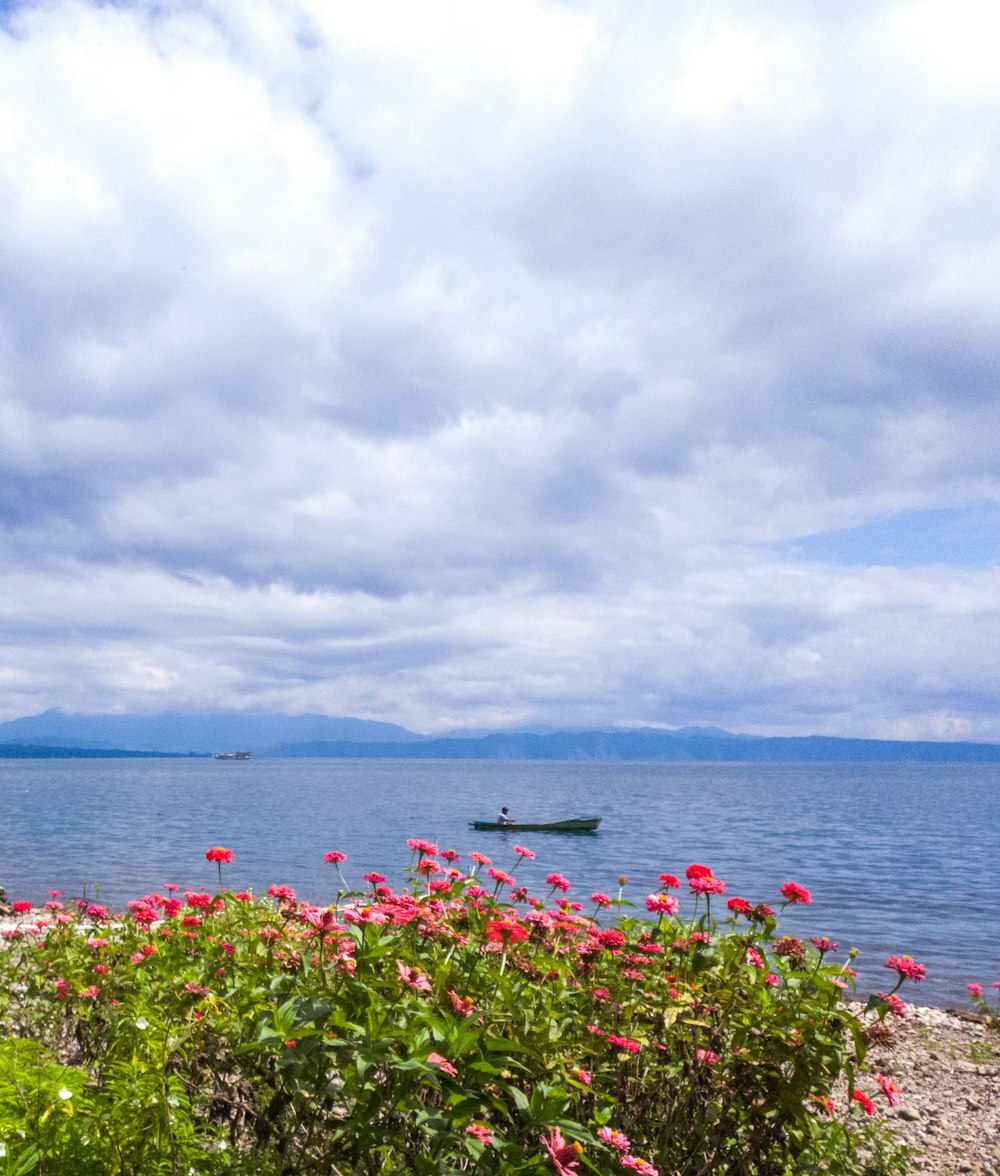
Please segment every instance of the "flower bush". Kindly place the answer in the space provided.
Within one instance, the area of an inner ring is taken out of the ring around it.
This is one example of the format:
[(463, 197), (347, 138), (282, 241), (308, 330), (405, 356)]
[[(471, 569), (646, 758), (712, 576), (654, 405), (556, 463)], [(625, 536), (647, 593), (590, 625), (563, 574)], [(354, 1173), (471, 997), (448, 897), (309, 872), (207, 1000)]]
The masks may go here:
[[(532, 896), (516, 879), (516, 868), (535, 854), (517, 845), (513, 861), (495, 864), (481, 852), (466, 857), (417, 838), (399, 890), (374, 872), (354, 891), (342, 877), (343, 853), (327, 853), (339, 883), (336, 902), (320, 908), (276, 884), (264, 896), (224, 889), (221, 874), (233, 851), (214, 846), (206, 855), (221, 871), (218, 893), (168, 888), (130, 902), (122, 913), (82, 901), (68, 909), (56, 901), (4, 935), (0, 966), (0, 1173), (354, 1173), (757, 1173), (902, 1171), (902, 1155), (869, 1117), (876, 1099), (898, 1100), (895, 1084), (865, 1071), (866, 1042), (891, 1032), (885, 1020), (906, 1011), (895, 991), (923, 972), (909, 957), (890, 957), (897, 985), (857, 1016), (843, 1003), (853, 992), (853, 974), (829, 940), (781, 936), (773, 908), (731, 896), (707, 866), (689, 867), (687, 900), (667, 893), (682, 883), (669, 873), (636, 918), (631, 901), (596, 892), (585, 905), (571, 900), (571, 881), (551, 872), (546, 893)], [(811, 902), (808, 890), (788, 882), (779, 905)], [(848, 1098), (836, 1107), (830, 1093), (846, 1075)]]

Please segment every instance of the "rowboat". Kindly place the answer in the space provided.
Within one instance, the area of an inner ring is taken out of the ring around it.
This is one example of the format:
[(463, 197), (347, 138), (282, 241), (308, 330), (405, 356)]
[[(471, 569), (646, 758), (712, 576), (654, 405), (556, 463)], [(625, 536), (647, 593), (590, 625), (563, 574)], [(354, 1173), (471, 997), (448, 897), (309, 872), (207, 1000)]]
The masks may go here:
[(541, 822), (517, 822), (513, 824), (503, 824), (493, 821), (471, 821), (470, 826), (476, 830), (483, 831), (492, 830), (514, 832), (589, 833), (596, 831), (602, 818), (598, 817), (576, 818), (559, 821)]

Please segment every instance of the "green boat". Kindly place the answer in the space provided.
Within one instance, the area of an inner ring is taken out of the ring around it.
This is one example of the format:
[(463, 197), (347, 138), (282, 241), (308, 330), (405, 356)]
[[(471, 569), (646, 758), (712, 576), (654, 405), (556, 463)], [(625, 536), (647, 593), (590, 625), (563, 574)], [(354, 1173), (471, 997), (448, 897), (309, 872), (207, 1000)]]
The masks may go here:
[(571, 833), (591, 833), (596, 831), (602, 820), (599, 816), (589, 818), (576, 818), (559, 821), (543, 822), (518, 822), (511, 824), (504, 824), (494, 821), (471, 821), (470, 826), (476, 830), (483, 831), (534, 832)]

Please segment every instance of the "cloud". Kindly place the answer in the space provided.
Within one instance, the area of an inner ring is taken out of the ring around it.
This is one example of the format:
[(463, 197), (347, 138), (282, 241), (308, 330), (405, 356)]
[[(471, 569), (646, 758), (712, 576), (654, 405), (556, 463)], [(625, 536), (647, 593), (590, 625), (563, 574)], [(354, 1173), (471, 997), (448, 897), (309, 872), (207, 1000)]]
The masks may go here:
[[(885, 2), (833, 14), (776, 6), (635, 4), (622, 11), (525, 0), (495, 11), (447, 2), (358, 9), (303, 0), (195, 0), (171, 7), (37, 0), (5, 7), (0, 36), (0, 541), (6, 718), (59, 705), (85, 710), (259, 705), (392, 719), (426, 730), (501, 722), (712, 722), (745, 730), (1000, 737), (988, 704), (997, 673), (980, 653), (997, 623), (994, 560), (976, 528), (998, 501), (996, 303), (998, 101), (989, 79), (996, 25), (985, 5)], [(962, 555), (921, 521), (942, 510), (966, 522)]]

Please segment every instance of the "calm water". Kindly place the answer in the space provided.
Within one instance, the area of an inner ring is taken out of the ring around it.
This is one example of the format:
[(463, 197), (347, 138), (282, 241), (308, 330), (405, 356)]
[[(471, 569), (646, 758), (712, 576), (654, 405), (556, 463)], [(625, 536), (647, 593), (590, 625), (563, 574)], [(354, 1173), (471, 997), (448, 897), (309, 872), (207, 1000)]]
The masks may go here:
[[(880, 967), (888, 953), (909, 954), (927, 964), (928, 981), (909, 987), (909, 998), (932, 1004), (967, 1003), (964, 983), (1000, 980), (1000, 950), (994, 928), (1000, 899), (1000, 765), (719, 765), (446, 761), (259, 759), (246, 763), (187, 760), (0, 761), (0, 880), (11, 897), (44, 901), (50, 888), (74, 897), (99, 885), (102, 898), (116, 905), (169, 882), (212, 885), (215, 874), (203, 856), (207, 847), (221, 843), (237, 851), (224, 879), (232, 888), (287, 883), (312, 902), (328, 902), (336, 891), (336, 874), (321, 858), (331, 848), (348, 853), (348, 880), (376, 868), (397, 884), (409, 859), (405, 838), (420, 835), (463, 852), (478, 848), (505, 869), (514, 864), (510, 844), (521, 841), (539, 855), (518, 877), (544, 894), (544, 874), (559, 871), (573, 882), (571, 896), (585, 902), (593, 889), (614, 893), (620, 873), (631, 877), (625, 894), (641, 905), (661, 872), (681, 873), (692, 860), (710, 865), (732, 894), (775, 904), (781, 883), (792, 879), (812, 889), (813, 905), (787, 911), (781, 925), (802, 935), (829, 935), (843, 950), (856, 944), (863, 987), (883, 989), (892, 977)], [(601, 833), (586, 837), (471, 832), (470, 817), (492, 818), (502, 802), (524, 820), (573, 815), (602, 815)]]

